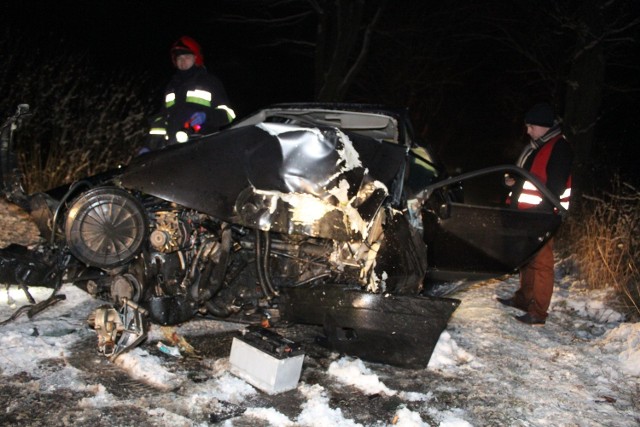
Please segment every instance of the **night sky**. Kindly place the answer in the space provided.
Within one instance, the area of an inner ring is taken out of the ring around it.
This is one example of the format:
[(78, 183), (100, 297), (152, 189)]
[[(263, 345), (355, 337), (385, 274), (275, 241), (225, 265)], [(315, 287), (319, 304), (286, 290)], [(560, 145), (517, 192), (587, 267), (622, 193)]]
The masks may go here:
[(309, 100), (313, 97), (311, 64), (280, 49), (263, 47), (264, 35), (252, 29), (252, 25), (220, 22), (220, 16), (235, 14), (237, 8), (229, 1), (142, 1), (138, 0), (116, 1), (27, 1), (2, 4), (1, 21), (9, 22), (17, 34), (22, 34), (33, 45), (48, 46), (57, 43), (60, 50), (81, 53), (106, 72), (121, 70), (140, 75), (145, 74), (157, 86), (159, 94), (174, 72), (169, 55), (170, 45), (182, 35), (189, 35), (198, 41), (203, 49), (207, 69), (221, 78), (232, 101), (241, 114), (247, 114), (269, 103), (298, 100)]
[[(10, 37), (22, 37), (25, 45), (50, 51), (73, 52), (84, 55), (106, 74), (115, 71), (130, 73), (133, 79), (138, 78), (149, 87), (150, 94), (159, 106), (162, 90), (174, 71), (170, 62), (169, 47), (181, 35), (190, 35), (202, 45), (207, 68), (223, 81), (236, 112), (243, 116), (270, 103), (313, 101), (313, 58), (291, 47), (272, 43), (278, 35), (295, 39), (313, 36), (315, 20), (312, 15), (296, 30), (305, 34), (283, 32), (252, 22), (231, 22), (226, 18), (244, 14), (242, 0), (211, 1), (194, 0), (189, 2), (156, 0), (100, 1), (75, 1), (27, 0), (6, 2), (0, 6), (0, 25), (11, 28)], [(540, 98), (537, 82), (521, 82), (516, 72), (505, 73), (505, 69), (516, 64), (487, 40), (477, 39), (464, 50), (447, 52), (454, 59), (452, 74), (463, 71), (468, 75), (453, 86), (444, 87), (435, 123), (415, 123), (417, 129), (429, 128), (431, 137), (438, 153), (455, 168), (470, 169), (511, 160), (518, 152), (525, 139), (520, 122), (524, 108)], [(627, 145), (633, 153), (632, 142), (640, 133), (636, 120), (622, 116), (617, 112), (603, 121), (615, 140), (628, 139)], [(411, 20), (402, 9), (403, 1), (390, 1), (387, 17), (398, 20), (397, 28)], [(487, 7), (460, 14), (461, 22), (479, 10), (491, 17), (494, 12), (489, 5), (502, 7), (500, 2), (489, 2)], [(504, 104), (517, 84), (522, 88), (521, 97), (512, 105)], [(631, 94), (624, 102), (630, 115), (640, 104)], [(468, 155), (465, 161), (459, 160), (461, 149)], [(442, 39), (446, 45), (449, 34), (443, 30)], [(474, 2), (457, 1), (456, 7)], [(503, 8), (497, 15), (509, 17)], [(376, 99), (372, 90), (372, 98), (376, 103), (387, 99)], [(630, 156), (620, 156), (622, 163)], [(435, 25), (425, 21), (424, 26)]]

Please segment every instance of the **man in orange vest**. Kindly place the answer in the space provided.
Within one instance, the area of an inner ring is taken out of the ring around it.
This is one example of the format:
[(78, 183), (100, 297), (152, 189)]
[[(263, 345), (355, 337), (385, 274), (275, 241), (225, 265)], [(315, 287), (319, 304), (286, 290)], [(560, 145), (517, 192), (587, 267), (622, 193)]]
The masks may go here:
[[(565, 208), (569, 206), (571, 179), (570, 171), (573, 158), (572, 148), (562, 134), (561, 123), (557, 120), (552, 106), (547, 103), (540, 103), (533, 106), (525, 115), (525, 127), (531, 140), (518, 159), (517, 165), (530, 172), (543, 183), (552, 193), (558, 197)], [(496, 298), (500, 303), (525, 311), (525, 314), (515, 317), (521, 322), (532, 325), (543, 325), (548, 315), (547, 311), (552, 297), (554, 281), (554, 268), (553, 239), (550, 239), (539, 251), (532, 260), (520, 268), (520, 287), (511, 298)], [(513, 188), (510, 201), (517, 200), (517, 209), (551, 209), (533, 184), (527, 181), (517, 182), (511, 178), (506, 178), (506, 184)]]

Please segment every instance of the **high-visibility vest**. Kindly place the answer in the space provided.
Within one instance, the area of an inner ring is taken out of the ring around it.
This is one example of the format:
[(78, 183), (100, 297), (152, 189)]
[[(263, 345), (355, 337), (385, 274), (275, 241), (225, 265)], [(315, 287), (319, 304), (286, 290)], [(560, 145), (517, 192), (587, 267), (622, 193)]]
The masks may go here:
[[(533, 161), (530, 172), (544, 184), (546, 185), (547, 181), (547, 165), (554, 147), (557, 142), (562, 138), (562, 134), (558, 136), (545, 144), (536, 155)], [(525, 180), (523, 184), (522, 190), (518, 198), (518, 209), (527, 209), (532, 208), (540, 204), (543, 200), (543, 196), (531, 182)], [(560, 200), (561, 204), (565, 209), (569, 208), (570, 197), (571, 193), (571, 176), (569, 176), (565, 185), (565, 189), (560, 196)]]

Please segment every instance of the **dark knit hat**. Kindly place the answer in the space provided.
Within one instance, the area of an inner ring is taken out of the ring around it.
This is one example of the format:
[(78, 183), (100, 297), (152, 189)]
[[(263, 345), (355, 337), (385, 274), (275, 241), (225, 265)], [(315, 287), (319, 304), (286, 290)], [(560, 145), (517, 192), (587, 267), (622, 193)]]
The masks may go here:
[(525, 121), (525, 124), (532, 125), (536, 125), (550, 128), (554, 125), (555, 115), (553, 107), (547, 103), (540, 103), (535, 105), (526, 113), (524, 121)]

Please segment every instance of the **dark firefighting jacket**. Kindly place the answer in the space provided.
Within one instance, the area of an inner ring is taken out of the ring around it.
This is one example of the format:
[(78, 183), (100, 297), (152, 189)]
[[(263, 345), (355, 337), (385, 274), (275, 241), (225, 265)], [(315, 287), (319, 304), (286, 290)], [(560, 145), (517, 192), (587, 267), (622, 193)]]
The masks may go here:
[(208, 73), (204, 67), (193, 66), (189, 70), (176, 72), (165, 91), (163, 107), (160, 114), (151, 123), (150, 135), (156, 139), (153, 149), (179, 142), (185, 142), (178, 133), (189, 135), (194, 133), (205, 134), (214, 132), (232, 121), (235, 117), (235, 113), (230, 107), (226, 92), (220, 80), (216, 77)]

